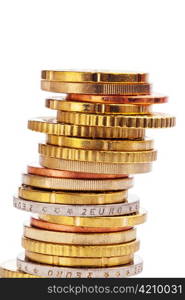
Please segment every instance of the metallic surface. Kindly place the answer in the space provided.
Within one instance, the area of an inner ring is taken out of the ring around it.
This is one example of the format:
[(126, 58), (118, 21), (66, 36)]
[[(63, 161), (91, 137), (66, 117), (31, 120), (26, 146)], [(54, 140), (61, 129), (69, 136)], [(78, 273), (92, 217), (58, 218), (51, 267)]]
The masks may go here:
[(108, 191), (117, 190), (122, 190), (127, 189), (132, 187), (133, 183), (133, 178), (129, 177), (130, 178), (112, 179), (80, 179), (60, 178), (46, 177), (37, 175), (23, 174), (22, 177), (23, 184), (35, 187), (48, 189), (53, 190), (51, 189), (58, 190), (67, 190), (88, 191), (105, 191), (110, 190)]
[(19, 271), (17, 270), (16, 261), (12, 260), (10, 260), (0, 265), (0, 278), (39, 278), (39, 276), (29, 274), (24, 271)]

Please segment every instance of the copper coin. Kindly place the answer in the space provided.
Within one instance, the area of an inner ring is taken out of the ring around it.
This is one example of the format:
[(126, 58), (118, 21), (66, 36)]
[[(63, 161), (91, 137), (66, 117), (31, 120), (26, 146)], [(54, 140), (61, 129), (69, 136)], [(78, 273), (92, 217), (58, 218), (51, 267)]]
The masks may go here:
[(66, 96), (66, 100), (80, 101), (85, 102), (103, 103), (116, 104), (140, 104), (144, 105), (155, 104), (165, 103), (168, 102), (168, 97), (159, 95), (147, 95), (129, 96), (117, 95), (113, 96), (105, 95), (98, 95), (80, 94), (69, 94)]
[(128, 175), (120, 175), (114, 174), (116, 175), (108, 174), (98, 174), (79, 172), (67, 171), (63, 170), (59, 170), (51, 169), (39, 166), (28, 166), (27, 169), (28, 174), (38, 175), (43, 176), (50, 177), (63, 178), (90, 179), (104, 179), (123, 178), (128, 177)]
[(38, 228), (54, 231), (71, 232), (85, 233), (92, 232), (90, 233), (95, 233), (100, 232), (98, 233), (111, 232), (115, 232), (128, 230), (132, 228), (133, 227), (120, 227), (106, 228), (100, 227), (102, 228), (96, 227), (98, 228), (90, 227), (84, 227), (68, 225), (62, 225), (51, 223), (44, 221), (41, 220), (37, 218), (33, 218), (32, 216), (31, 221), (31, 225)]

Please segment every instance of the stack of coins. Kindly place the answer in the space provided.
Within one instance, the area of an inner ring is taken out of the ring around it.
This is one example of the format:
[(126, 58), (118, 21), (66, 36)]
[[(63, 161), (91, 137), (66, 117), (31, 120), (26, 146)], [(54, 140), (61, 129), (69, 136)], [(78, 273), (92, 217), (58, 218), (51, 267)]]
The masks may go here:
[(22, 178), (22, 185), (19, 189), (18, 196), (14, 197), (14, 206), (19, 209), (37, 214), (29, 222), (24, 225), (24, 235), (22, 239), (22, 245), (26, 253), (17, 257), (17, 264), (6, 264), (1, 267), (1, 277), (49, 277), (70, 278), (78, 277), (89, 278), (93, 277), (108, 278), (128, 277), (140, 273), (142, 269), (142, 260), (134, 255), (139, 248), (135, 226), (146, 221), (146, 213), (140, 209), (138, 196), (128, 195), (128, 191), (133, 185), (133, 174), (151, 172), (152, 162), (156, 160), (156, 151), (152, 140), (145, 137), (145, 128), (167, 128), (175, 125), (175, 118), (166, 114), (152, 113), (152, 105), (167, 102), (167, 97), (152, 95), (147, 74), (143, 73), (80, 72), (76, 71), (42, 71), (41, 89), (46, 91), (67, 94), (46, 98), (46, 107), (57, 111), (56, 119), (48, 117), (29, 120), (28, 125), (29, 129), (46, 134), (46, 143), (39, 144), (40, 165), (29, 165), (26, 172)]

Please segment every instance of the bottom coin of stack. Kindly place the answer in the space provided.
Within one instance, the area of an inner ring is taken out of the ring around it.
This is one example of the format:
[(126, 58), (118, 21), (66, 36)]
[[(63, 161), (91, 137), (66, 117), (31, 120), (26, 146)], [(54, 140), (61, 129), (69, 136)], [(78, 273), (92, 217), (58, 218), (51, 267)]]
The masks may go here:
[(136, 231), (135, 226), (144, 222), (146, 218), (146, 212), (139, 212), (139, 201), (137, 197), (133, 195), (128, 197), (128, 189), (133, 185), (133, 178), (126, 176), (119, 177), (112, 175), (104, 175), (97, 178), (88, 177), (88, 172), (83, 177), (83, 173), (67, 172), (35, 166), (29, 166), (27, 174), (23, 174), (23, 183), (19, 190), (18, 196), (14, 198), (14, 206), (19, 209), (37, 214), (37, 216), (31, 218), (30, 222), (24, 224), (24, 234), (22, 240), (22, 245), (25, 250), (25, 254), (17, 257), (17, 269), (13, 265), (6, 264), (1, 267), (1, 277), (30, 277), (87, 278), (91, 278), (125, 277), (137, 274), (142, 271), (142, 260), (134, 258), (134, 254), (139, 248), (139, 242), (136, 238)]

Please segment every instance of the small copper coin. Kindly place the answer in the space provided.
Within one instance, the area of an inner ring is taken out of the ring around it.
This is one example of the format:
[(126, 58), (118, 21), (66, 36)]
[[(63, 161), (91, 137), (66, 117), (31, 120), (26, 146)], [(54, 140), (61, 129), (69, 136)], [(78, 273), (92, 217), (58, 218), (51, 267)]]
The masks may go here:
[(37, 218), (33, 218), (32, 216), (31, 221), (31, 225), (38, 228), (45, 229), (53, 231), (72, 232), (89, 233), (87, 232), (95, 233), (100, 232), (98, 233), (111, 232), (115, 232), (128, 230), (132, 228), (133, 227), (122, 227), (104, 228), (85, 227), (66, 225), (62, 225), (51, 223), (44, 221), (41, 220)]
[(168, 97), (160, 95), (143, 95), (133, 96), (113, 95), (99, 95), (81, 94), (69, 94), (66, 96), (66, 100), (74, 101), (89, 102), (99, 103), (116, 104), (140, 104), (144, 105), (155, 104), (165, 103), (168, 102)]
[(106, 174), (102, 174), (78, 172), (68, 171), (62, 170), (58, 170), (47, 168), (46, 168), (39, 166), (28, 166), (27, 169), (28, 174), (44, 176), (49, 177), (62, 178), (89, 179), (104, 179), (123, 178), (128, 177), (128, 175)]

